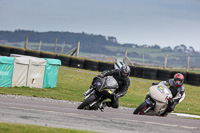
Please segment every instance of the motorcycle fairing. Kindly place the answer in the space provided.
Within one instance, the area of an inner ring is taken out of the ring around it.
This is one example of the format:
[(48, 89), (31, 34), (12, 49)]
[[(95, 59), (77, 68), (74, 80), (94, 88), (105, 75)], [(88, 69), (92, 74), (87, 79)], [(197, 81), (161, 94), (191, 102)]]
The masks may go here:
[(155, 99), (154, 100), (162, 102), (166, 102), (166, 97), (171, 97), (172, 95), (170, 90), (163, 84), (158, 84), (160, 85), (155, 85), (150, 87), (149, 89), (150, 95), (151, 93), (151, 98)]
[[(97, 80), (96, 85), (97, 85), (97, 89), (100, 93), (101, 92), (105, 90), (116, 89), (118, 88), (118, 84), (116, 80), (111, 76), (106, 76), (108, 77)], [(109, 93), (112, 93), (110, 90)]]
[(149, 99), (145, 99), (145, 102), (152, 107), (154, 106), (152, 101)]

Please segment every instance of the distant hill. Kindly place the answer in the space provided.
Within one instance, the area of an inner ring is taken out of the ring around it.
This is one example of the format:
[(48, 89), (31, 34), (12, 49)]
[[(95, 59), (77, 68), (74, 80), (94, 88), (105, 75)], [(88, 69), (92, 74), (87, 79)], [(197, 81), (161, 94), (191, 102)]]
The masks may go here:
[(50, 32), (40, 32), (25, 30), (15, 30), (14, 32), (10, 31), (0, 31), (0, 43), (7, 42), (24, 42), (27, 34), (28, 34), (28, 41), (30, 42), (34, 42), (39, 43), (41, 40), (43, 44), (44, 43), (55, 43), (56, 37), (58, 40), (57, 42), (61, 44), (65, 41), (66, 44), (71, 44), (73, 48), (76, 44), (78, 40), (79, 41), (81, 42), (81, 50), (85, 52), (87, 52), (91, 51), (91, 45), (97, 49), (93, 49), (94, 54), (95, 53), (97, 52), (101, 53), (105, 53), (109, 52), (102, 46), (115, 45), (120, 45), (115, 37), (109, 36), (108, 37), (101, 35), (97, 35), (89, 34), (82, 32), (83, 33), (64, 32), (48, 31)]
[(106, 45), (113, 45), (118, 44), (117, 40), (115, 37), (109, 36), (108, 37), (101, 35), (97, 35), (89, 34), (82, 32), (82, 33), (64, 32), (49, 31), (47, 32), (40, 32), (25, 30), (15, 30), (14, 32), (10, 31), (0, 31), (0, 40), (7, 40), (10, 42), (20, 42), (25, 40), (27, 33), (29, 36), (29, 41), (32, 42), (38, 42), (41, 40), (46, 43), (54, 43), (56, 38), (58, 38), (58, 43), (63, 43), (63, 41), (64, 41), (69, 44), (73, 44), (77, 42), (77, 41), (81, 41), (82, 44), (87, 44)]

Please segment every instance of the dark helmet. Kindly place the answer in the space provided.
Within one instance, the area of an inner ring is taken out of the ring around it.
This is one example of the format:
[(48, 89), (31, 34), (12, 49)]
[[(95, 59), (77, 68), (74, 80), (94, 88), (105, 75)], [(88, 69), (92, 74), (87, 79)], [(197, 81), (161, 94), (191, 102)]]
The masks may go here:
[(180, 73), (178, 73), (174, 75), (174, 85), (177, 87), (181, 86), (184, 82), (184, 76)]
[(129, 66), (123, 65), (120, 69), (119, 75), (124, 78), (130, 75), (130, 71), (131, 71)]

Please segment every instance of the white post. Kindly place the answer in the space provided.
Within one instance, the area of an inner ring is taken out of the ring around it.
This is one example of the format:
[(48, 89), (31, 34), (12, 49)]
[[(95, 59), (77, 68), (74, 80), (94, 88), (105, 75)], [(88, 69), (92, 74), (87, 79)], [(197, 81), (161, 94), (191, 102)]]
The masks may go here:
[(42, 41), (40, 40), (39, 46), (38, 50), (40, 51), (41, 49), (41, 45)]
[(188, 73), (189, 69), (190, 57), (191, 56), (188, 56), (187, 61), (187, 68), (186, 70)]
[(63, 55), (64, 46), (65, 48), (65, 42), (64, 40), (61, 52)]
[(79, 57), (79, 53), (80, 41), (77, 42), (76, 52), (76, 56)]
[(127, 49), (125, 49), (124, 60), (123, 58), (123, 62), (126, 66), (127, 53)]
[(142, 64), (144, 68), (144, 52), (142, 56), (143, 60), (143, 63)]
[(58, 39), (56, 37), (55, 46), (54, 53), (56, 53), (57, 41)]
[(26, 38), (24, 48), (27, 49), (28, 43), (28, 35), (27, 33)]
[(167, 58), (168, 54), (165, 54), (165, 60), (164, 69), (166, 69), (167, 65)]

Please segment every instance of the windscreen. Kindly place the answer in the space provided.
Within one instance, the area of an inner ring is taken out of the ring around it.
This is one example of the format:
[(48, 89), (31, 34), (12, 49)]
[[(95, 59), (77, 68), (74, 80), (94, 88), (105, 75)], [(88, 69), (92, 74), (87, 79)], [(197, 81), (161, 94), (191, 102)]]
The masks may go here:
[(107, 87), (105, 88), (113, 89), (117, 89), (119, 87), (117, 81), (111, 76), (107, 76), (105, 86)]
[(158, 87), (158, 90), (162, 93), (164, 93), (170, 95), (171, 93), (172, 92), (168, 89), (169, 88), (164, 85), (165, 84), (160, 84)]

